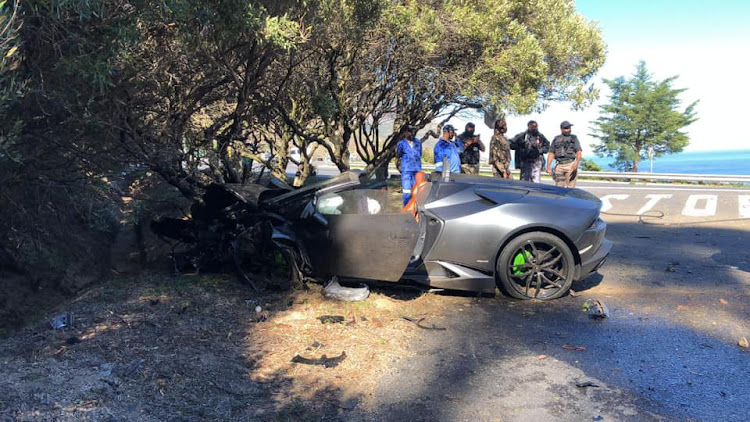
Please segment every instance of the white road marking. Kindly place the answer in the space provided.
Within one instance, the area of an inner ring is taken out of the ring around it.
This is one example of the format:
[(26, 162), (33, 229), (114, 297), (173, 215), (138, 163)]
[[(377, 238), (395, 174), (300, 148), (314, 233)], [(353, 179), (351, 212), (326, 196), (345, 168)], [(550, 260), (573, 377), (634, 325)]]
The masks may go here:
[(668, 199), (673, 196), (670, 194), (650, 194), (645, 197), (650, 200), (640, 209), (635, 214), (641, 215), (649, 211), (662, 199)]
[[(682, 216), (699, 217), (712, 216), (716, 214), (717, 202), (717, 195), (690, 195), (682, 212)], [(704, 207), (700, 209), (696, 208), (697, 205), (700, 200), (705, 200), (706, 202)]]
[(750, 195), (738, 195), (739, 207), (739, 214), (740, 218), (750, 218)]
[(623, 200), (627, 199), (631, 195), (623, 194), (609, 194), (611, 195), (606, 195), (600, 198), (602, 202), (602, 206), (601, 211), (604, 212), (609, 211), (613, 206), (610, 199)]

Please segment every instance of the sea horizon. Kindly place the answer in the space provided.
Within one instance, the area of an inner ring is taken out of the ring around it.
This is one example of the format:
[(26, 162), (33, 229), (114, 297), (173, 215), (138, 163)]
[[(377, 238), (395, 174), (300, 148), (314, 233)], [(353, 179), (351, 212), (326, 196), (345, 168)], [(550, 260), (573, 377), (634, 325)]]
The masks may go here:
[[(678, 153), (655, 158), (653, 164), (653, 173), (698, 174), (739, 175), (750, 175), (750, 148), (740, 150), (704, 151), (691, 151)], [(610, 158), (593, 155), (585, 155), (584, 158), (592, 160), (601, 167), (603, 171), (618, 171), (608, 165), (615, 161)], [(638, 173), (649, 173), (651, 169), (651, 161), (647, 159), (639, 163)]]

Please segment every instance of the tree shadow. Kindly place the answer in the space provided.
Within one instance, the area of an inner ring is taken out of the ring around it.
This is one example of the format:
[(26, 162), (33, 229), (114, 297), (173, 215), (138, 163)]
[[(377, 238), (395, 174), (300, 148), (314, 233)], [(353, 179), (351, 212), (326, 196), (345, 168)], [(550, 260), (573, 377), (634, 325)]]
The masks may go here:
[[(606, 302), (611, 317), (601, 320), (591, 319), (580, 307), (585, 298), (566, 297), (548, 302), (501, 300), (461, 301), (464, 313), (446, 312), (442, 325), (449, 328), (446, 332), (423, 332), (414, 343), (416, 356), (404, 359), (379, 384), (375, 419), (390, 420), (601, 420), (725, 419), (744, 420), (744, 405), (750, 398), (743, 374), (747, 373), (747, 356), (736, 344), (737, 334), (750, 325), (747, 299), (750, 295), (750, 275), (746, 271), (744, 245), (750, 244), (750, 232), (740, 227), (669, 227), (617, 222), (609, 225), (608, 236), (615, 244), (610, 258), (598, 275), (579, 282), (575, 287)], [(599, 387), (586, 387), (587, 381)]]

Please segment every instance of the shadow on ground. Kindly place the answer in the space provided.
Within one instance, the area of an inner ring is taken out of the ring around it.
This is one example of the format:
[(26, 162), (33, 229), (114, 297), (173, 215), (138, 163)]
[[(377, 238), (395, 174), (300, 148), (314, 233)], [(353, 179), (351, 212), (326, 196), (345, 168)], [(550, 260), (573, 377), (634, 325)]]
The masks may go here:
[[(0, 419), (23, 420), (49, 419), (200, 420), (602, 420), (743, 420), (750, 393), (746, 383), (750, 356), (736, 346), (738, 336), (750, 336), (748, 253), (743, 248), (750, 243), (747, 227), (663, 227), (613, 221), (607, 235), (616, 245), (601, 274), (575, 284), (574, 289), (582, 294), (548, 302), (528, 302), (464, 294), (423, 294), (418, 290), (374, 286), (372, 298), (355, 304), (317, 303), (320, 292), (258, 297), (233, 282), (219, 279), (119, 280), (88, 292), (57, 310), (73, 310), (80, 319), (76, 329), (52, 332), (44, 321), (0, 343), (0, 362), (4, 376), (0, 380)], [(607, 303), (611, 317), (597, 322), (580, 310), (583, 300), (594, 297)], [(338, 356), (344, 350), (348, 358), (335, 368), (290, 363), (295, 354), (310, 358)], [(317, 318), (325, 312), (345, 317), (340, 324), (322, 324)], [(425, 318), (421, 327), (401, 317)]]
[[(379, 384), (374, 419), (393, 420), (661, 420), (665, 419), (744, 420), (750, 393), (746, 383), (750, 355), (736, 345), (740, 336), (750, 336), (748, 253), (750, 234), (745, 226), (719, 228), (702, 226), (668, 227), (616, 222), (609, 224), (608, 236), (615, 244), (610, 258), (600, 274), (576, 284), (575, 289), (583, 293), (580, 297), (567, 297), (551, 302), (522, 302), (505, 299), (459, 299), (438, 321), (449, 329), (444, 332), (425, 332), (413, 345), (416, 356), (401, 360)], [(606, 302), (612, 315), (601, 321), (591, 319), (580, 307), (584, 300), (593, 297)]]

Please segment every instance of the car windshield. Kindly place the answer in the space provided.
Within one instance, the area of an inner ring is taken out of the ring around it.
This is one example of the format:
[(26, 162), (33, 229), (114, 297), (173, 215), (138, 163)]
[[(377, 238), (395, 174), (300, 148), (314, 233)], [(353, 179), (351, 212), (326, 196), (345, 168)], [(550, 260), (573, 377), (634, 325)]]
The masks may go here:
[(323, 179), (302, 187), (298, 189), (273, 198), (268, 201), (269, 204), (280, 204), (292, 201), (308, 199), (317, 193), (322, 193), (332, 191), (341, 188), (359, 185), (359, 174), (349, 171), (331, 178)]

